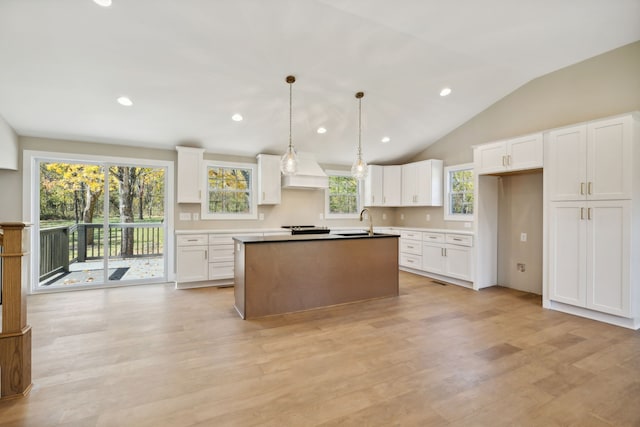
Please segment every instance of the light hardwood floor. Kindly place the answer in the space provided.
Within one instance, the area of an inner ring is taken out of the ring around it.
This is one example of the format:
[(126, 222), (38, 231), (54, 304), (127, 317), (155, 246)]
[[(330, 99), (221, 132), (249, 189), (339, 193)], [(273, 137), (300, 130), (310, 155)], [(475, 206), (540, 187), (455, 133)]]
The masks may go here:
[(233, 288), (177, 290), (167, 285), (143, 286), (31, 296), (29, 300), (29, 321), (33, 328), (33, 389), (27, 398), (0, 402), (0, 426), (377, 426), (609, 426), (640, 426), (640, 333), (540, 308), (540, 297), (502, 288), (492, 288), (477, 292), (454, 286), (441, 286), (419, 276), (400, 273), (400, 297), (384, 299), (251, 321), (242, 321), (233, 310)]

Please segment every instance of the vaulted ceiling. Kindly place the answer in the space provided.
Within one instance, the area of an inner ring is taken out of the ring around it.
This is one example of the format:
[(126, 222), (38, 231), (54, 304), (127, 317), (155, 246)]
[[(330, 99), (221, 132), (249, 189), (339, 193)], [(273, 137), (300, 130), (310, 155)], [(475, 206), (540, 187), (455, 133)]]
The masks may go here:
[[(110, 7), (101, 7), (90, 0), (1, 0), (0, 5), (0, 114), (21, 135), (165, 148), (187, 143), (216, 153), (252, 156), (260, 152), (281, 153), (287, 148), (289, 125), (289, 88), (284, 78), (291, 73), (298, 79), (293, 86), (293, 143), (299, 151), (313, 152), (321, 163), (349, 164), (354, 158), (357, 140), (357, 90), (366, 92), (362, 102), (364, 158), (370, 162), (386, 162), (410, 157), (532, 79), (640, 39), (640, 0), (393, 0), (114, 0)], [(115, 99), (124, 95), (133, 99), (131, 107), (120, 106)], [(446, 98), (438, 94), (446, 86), (453, 90)], [(245, 119), (236, 123), (230, 117), (238, 112)], [(319, 126), (327, 129), (325, 134), (316, 133)]]

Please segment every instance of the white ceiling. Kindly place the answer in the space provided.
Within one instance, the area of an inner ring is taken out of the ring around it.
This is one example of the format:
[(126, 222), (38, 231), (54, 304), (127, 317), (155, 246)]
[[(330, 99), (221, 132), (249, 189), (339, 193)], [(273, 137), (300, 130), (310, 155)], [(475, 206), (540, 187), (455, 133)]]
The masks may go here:
[[(113, 6), (103, 9), (90, 0), (1, 0), (0, 5), (0, 113), (19, 134), (160, 148), (189, 143), (223, 154), (252, 156), (260, 152), (281, 153), (288, 143), (288, 73), (298, 78), (293, 87), (293, 143), (299, 151), (313, 152), (321, 163), (350, 164), (355, 154), (357, 139), (357, 91), (363, 91), (363, 155), (369, 163), (407, 159), (522, 85), (539, 76), (640, 39), (640, 0), (172, 0), (113, 0)], [(115, 102), (121, 94), (133, 98), (134, 106), (125, 108)], [(448, 85), (454, 92), (442, 99), (438, 91)], [(239, 123), (230, 120), (235, 112), (246, 118)], [(323, 136), (315, 133), (319, 125), (329, 129)], [(388, 144), (379, 142), (384, 135), (392, 139)]]

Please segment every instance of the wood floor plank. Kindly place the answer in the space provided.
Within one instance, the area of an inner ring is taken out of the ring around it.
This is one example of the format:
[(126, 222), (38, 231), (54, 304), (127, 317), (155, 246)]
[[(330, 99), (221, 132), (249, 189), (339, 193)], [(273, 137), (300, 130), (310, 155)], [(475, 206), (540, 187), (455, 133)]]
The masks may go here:
[(178, 291), (166, 284), (29, 296), (29, 317), (33, 330), (33, 390), (26, 398), (0, 402), (0, 427), (27, 426), (355, 426), (508, 426), (640, 426), (640, 333), (541, 308), (540, 297), (506, 288), (490, 288), (477, 292), (452, 285), (442, 286), (420, 276), (400, 272), (400, 296), (243, 322), (233, 310), (233, 289), (205, 288)]

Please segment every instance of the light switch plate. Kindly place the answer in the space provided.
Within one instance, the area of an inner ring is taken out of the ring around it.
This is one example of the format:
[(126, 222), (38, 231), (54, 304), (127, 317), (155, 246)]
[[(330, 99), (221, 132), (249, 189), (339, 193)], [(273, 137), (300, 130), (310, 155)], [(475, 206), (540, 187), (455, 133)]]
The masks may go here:
[(259, 213), (259, 220), (262, 221), (264, 220), (264, 213)]
[(198, 221), (199, 219), (199, 213), (193, 213), (193, 219), (194, 221)]
[(179, 217), (180, 220), (183, 221), (190, 221), (191, 219), (191, 213), (189, 212), (180, 212)]
[(520, 237), (520, 241), (522, 242), (526, 242), (527, 240), (527, 233), (523, 233), (525, 232), (521, 233)]

